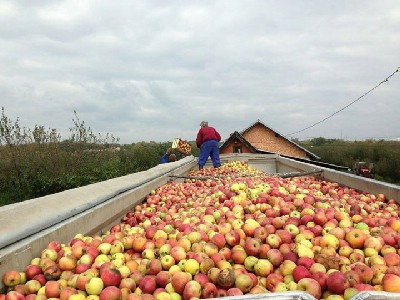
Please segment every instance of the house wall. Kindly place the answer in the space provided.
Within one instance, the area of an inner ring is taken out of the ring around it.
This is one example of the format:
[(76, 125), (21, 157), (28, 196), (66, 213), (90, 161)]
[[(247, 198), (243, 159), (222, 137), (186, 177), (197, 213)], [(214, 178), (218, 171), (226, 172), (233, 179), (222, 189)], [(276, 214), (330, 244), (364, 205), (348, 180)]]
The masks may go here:
[(221, 150), (220, 149), (220, 154), (230, 154), (234, 152), (234, 147), (239, 146), (243, 147), (242, 148), (242, 153), (252, 153), (252, 152), (247, 146), (240, 142), (236, 143), (238, 144), (231, 143), (227, 145), (228, 146)]
[(288, 141), (284, 138), (280, 136), (276, 136), (276, 133), (268, 128), (260, 124), (257, 124), (251, 128), (247, 131), (242, 134), (245, 139), (253, 145), (256, 149), (260, 149), (266, 151), (277, 153), (294, 157), (307, 158), (306, 152)]

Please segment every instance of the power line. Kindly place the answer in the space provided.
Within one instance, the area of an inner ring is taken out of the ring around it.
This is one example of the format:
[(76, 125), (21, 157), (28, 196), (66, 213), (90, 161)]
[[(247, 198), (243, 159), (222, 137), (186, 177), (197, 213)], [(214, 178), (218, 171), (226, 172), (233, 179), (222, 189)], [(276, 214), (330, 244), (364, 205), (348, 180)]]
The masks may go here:
[(394, 72), (383, 80), (378, 84), (366, 92), (355, 100), (350, 103), (322, 120), (315, 123), (301, 130), (288, 134), (286, 137), (302, 132), (315, 126), (319, 124), (324, 122), (335, 115), (347, 108), (361, 99), (377, 88), (384, 83), (389, 81), (389, 79), (397, 73), (400, 69), (400, 67), (398, 67)]

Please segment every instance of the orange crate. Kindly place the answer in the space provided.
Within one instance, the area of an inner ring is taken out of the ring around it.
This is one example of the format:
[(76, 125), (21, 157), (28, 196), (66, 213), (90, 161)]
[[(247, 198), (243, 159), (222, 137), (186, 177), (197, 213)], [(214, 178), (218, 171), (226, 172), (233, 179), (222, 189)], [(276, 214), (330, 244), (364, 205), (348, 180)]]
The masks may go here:
[(181, 138), (176, 138), (172, 143), (172, 149), (174, 149), (179, 152), (187, 156), (191, 154), (191, 144), (187, 143), (187, 142), (180, 139)]

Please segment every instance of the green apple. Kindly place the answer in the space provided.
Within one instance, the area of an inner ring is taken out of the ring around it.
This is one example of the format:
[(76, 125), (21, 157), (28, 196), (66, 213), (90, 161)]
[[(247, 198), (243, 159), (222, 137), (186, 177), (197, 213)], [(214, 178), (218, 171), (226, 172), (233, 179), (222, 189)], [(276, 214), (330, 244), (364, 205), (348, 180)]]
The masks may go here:
[(98, 277), (92, 277), (94, 278), (90, 278), (90, 279), (85, 285), (85, 289), (88, 295), (99, 295), (103, 289), (104, 287), (104, 283), (102, 279)]

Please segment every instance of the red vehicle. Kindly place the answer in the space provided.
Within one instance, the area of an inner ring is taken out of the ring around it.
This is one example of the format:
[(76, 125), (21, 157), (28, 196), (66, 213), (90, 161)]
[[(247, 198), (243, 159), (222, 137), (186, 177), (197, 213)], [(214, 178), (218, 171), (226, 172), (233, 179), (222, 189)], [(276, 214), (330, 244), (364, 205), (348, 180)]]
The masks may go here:
[(372, 172), (373, 163), (361, 162), (356, 162), (354, 165), (353, 171), (356, 175), (368, 178), (372, 178), (373, 177)]

